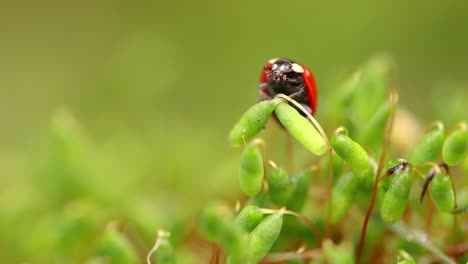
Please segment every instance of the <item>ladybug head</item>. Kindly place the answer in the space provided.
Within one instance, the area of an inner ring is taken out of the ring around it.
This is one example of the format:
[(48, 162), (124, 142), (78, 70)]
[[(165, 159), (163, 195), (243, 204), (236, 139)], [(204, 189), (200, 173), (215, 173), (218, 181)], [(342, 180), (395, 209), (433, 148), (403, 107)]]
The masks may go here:
[(271, 64), (271, 67), (265, 67), (265, 71), (266, 70), (268, 75), (272, 77), (276, 81), (289, 79), (288, 78), (287, 74), (291, 72), (299, 72), (297, 73), (303, 72), (303, 70), (301, 66), (287, 59), (273, 59), (268, 62)]

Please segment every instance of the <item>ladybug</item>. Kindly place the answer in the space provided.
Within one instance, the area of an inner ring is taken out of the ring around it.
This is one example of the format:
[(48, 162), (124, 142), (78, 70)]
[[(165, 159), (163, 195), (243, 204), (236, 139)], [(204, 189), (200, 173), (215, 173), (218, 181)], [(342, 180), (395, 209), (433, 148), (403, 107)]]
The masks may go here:
[(262, 70), (258, 87), (261, 97), (258, 101), (271, 99), (276, 95), (281, 93), (287, 95), (295, 100), (299, 103), (313, 115), (316, 111), (317, 103), (317, 89), (315, 81), (311, 71), (304, 65), (296, 63), (290, 59), (282, 58), (276, 58), (269, 60)]

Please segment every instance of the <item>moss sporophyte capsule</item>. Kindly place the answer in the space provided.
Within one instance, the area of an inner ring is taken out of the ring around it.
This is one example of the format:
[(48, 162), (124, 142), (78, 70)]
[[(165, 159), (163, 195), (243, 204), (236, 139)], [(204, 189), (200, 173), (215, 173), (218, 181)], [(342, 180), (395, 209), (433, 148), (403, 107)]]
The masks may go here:
[(206, 238), (212, 241), (220, 243), (222, 249), (229, 255), (232, 260), (232, 263), (244, 263), (247, 259), (247, 254), (248, 234), (244, 231), (242, 227), (235, 223), (233, 216), (228, 207), (221, 204), (214, 204), (205, 208), (202, 213), (201, 222), (201, 231)]
[(438, 157), (441, 152), (444, 141), (445, 135), (445, 130), (443, 124), (439, 122), (435, 122), (428, 130), (423, 137), (418, 143), (412, 152), (410, 156), (409, 161), (413, 164), (419, 164), (423, 162), (432, 161), (436, 161)]
[(239, 146), (243, 144), (248, 141), (261, 131), (266, 125), (273, 111), (278, 103), (281, 102), (281, 99), (275, 99), (271, 100), (262, 101), (252, 106), (241, 118), (235, 125), (231, 130), (229, 134), (229, 141), (234, 145)]
[(301, 115), (296, 109), (292, 107), (288, 104), (284, 102), (277, 105), (275, 109), (275, 113), (279, 121), (294, 138), (311, 152), (317, 155), (322, 155), (326, 152), (327, 148), (327, 144), (325, 140), (310, 122)]
[(354, 141), (348, 136), (341, 133), (345, 128), (338, 128), (334, 133), (331, 139), (331, 144), (335, 152), (347, 163), (352, 166), (354, 170), (359, 171), (367, 171), (370, 167), (369, 157), (367, 153), (361, 145)]
[(251, 232), (250, 236), (249, 249), (250, 263), (257, 263), (268, 253), (281, 232), (283, 221), (283, 214), (280, 210), (279, 212), (274, 214), (267, 217), (259, 223), (257, 227)]
[(254, 205), (249, 205), (242, 209), (238, 214), (235, 219), (236, 224), (237, 224), (243, 228), (248, 232), (250, 232), (261, 222), (263, 218), (263, 214), (260, 208)]
[(462, 121), (447, 137), (443, 145), (442, 151), (442, 155), (444, 160), (448, 165), (452, 166), (456, 165), (461, 162), (467, 157), (468, 153), (468, 124)]
[(271, 200), (276, 204), (280, 206), (284, 206), (287, 202), (291, 194), (293, 186), (289, 176), (284, 170), (278, 167), (271, 160), (270, 163), (273, 167), (270, 171), (268, 178), (268, 185), (269, 189), (268, 190), (270, 194)]
[(243, 192), (249, 196), (255, 196), (261, 192), (264, 174), (263, 159), (258, 145), (253, 142), (245, 147), (244, 151), (242, 154), (240, 162), (239, 181), (240, 187)]
[(387, 191), (384, 195), (381, 207), (381, 216), (383, 221), (389, 224), (392, 224), (400, 220), (406, 208), (408, 201), (410, 192), (411, 184), (411, 175), (412, 167), (407, 163), (403, 163), (392, 168), (387, 171), (387, 175), (392, 177), (390, 184)]

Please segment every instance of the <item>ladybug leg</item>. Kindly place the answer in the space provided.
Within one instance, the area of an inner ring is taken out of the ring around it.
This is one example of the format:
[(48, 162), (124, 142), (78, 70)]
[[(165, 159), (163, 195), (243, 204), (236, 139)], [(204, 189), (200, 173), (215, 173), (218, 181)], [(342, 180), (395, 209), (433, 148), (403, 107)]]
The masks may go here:
[(270, 100), (274, 98), (267, 93), (268, 87), (267, 83), (265, 82), (258, 84), (258, 89), (261, 95), (260, 98), (257, 99), (257, 103), (261, 101)]
[(266, 89), (267, 91), (268, 85), (266, 82), (263, 82), (258, 85), (258, 89), (260, 93), (265, 93)]
[(302, 95), (305, 91), (305, 87), (301, 85), (299, 88), (299, 90), (289, 95), (289, 97), (293, 99), (298, 96)]

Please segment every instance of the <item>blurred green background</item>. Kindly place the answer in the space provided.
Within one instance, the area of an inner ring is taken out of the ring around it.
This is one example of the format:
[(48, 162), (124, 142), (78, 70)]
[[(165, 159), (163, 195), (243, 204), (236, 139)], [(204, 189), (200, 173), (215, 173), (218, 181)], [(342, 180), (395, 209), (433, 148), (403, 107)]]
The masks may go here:
[[(37, 237), (47, 237), (58, 231), (53, 219), (67, 214), (67, 208), (84, 205), (87, 212), (95, 210), (101, 214), (104, 222), (123, 217), (142, 219), (146, 243), (151, 243), (157, 228), (168, 226), (174, 217), (179, 217), (183, 223), (207, 201), (215, 199), (235, 199), (239, 192), (236, 178), (239, 150), (230, 147), (226, 139), (228, 130), (240, 116), (258, 98), (257, 84), (261, 67), (271, 57), (288, 57), (307, 65), (314, 72), (320, 93), (318, 116), (320, 122), (320, 106), (325, 110), (327, 97), (353, 69), (375, 53), (383, 51), (393, 55), (399, 66), (401, 102), (411, 111), (421, 117), (423, 122), (447, 118), (447, 112), (457, 111), (466, 117), (468, 57), (468, 2), (464, 1), (311, 1), (175, 1), (132, 1), (18, 2), (0, 2), (0, 226), (5, 234), (0, 239), (0, 258), (13, 261), (45, 260), (54, 255), (53, 248), (32, 240)], [(55, 162), (71, 164), (57, 170), (70, 170), (74, 180), (62, 180), (54, 167)], [(62, 132), (73, 140), (71, 154), (60, 148)], [(72, 161), (61, 161), (61, 151), (65, 151)]]

